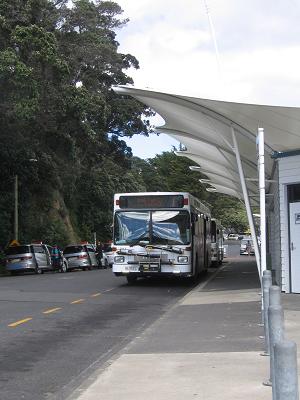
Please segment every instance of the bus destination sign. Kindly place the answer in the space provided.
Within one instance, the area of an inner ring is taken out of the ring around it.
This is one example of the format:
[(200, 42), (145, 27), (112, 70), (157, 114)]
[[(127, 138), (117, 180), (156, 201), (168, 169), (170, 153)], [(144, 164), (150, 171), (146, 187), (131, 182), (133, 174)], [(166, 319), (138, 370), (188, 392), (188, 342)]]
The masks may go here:
[(151, 209), (180, 208), (184, 207), (184, 199), (183, 195), (154, 195), (128, 196), (120, 196), (119, 201), (119, 207), (123, 209)]

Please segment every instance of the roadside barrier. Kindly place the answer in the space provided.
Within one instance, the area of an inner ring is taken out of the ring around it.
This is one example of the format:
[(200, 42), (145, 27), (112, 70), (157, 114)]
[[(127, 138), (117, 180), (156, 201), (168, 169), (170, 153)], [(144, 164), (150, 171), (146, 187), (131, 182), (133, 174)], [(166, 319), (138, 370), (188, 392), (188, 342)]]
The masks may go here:
[(272, 387), (272, 400), (299, 400), (298, 385), (297, 362), (297, 348), (296, 343), (285, 339), (284, 334), (284, 313), (281, 304), (281, 291), (279, 287), (274, 285), (270, 285), (269, 274), (264, 272), (262, 283), (263, 283), (264, 317), (264, 322), (265, 336), (268, 332), (268, 338), (265, 337), (266, 352), (269, 350), (270, 360), (270, 379), (262, 384)]

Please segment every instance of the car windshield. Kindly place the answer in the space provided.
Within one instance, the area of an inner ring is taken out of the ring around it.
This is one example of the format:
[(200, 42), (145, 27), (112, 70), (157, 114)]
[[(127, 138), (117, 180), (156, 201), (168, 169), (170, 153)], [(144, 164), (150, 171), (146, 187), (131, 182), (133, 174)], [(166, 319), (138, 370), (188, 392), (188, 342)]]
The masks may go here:
[(30, 246), (26, 245), (24, 246), (12, 246), (6, 249), (5, 253), (7, 254), (5, 255), (13, 255), (22, 254), (31, 253)]
[(77, 246), (69, 246), (64, 249), (63, 253), (66, 254), (79, 253), (85, 251), (83, 247), (84, 246), (79, 245)]
[(190, 241), (190, 219), (188, 211), (169, 211), (141, 211), (119, 212), (115, 214), (114, 232), (116, 244), (126, 244), (130, 245), (139, 244), (151, 244), (155, 245), (164, 244), (170, 245), (181, 244), (188, 244)]

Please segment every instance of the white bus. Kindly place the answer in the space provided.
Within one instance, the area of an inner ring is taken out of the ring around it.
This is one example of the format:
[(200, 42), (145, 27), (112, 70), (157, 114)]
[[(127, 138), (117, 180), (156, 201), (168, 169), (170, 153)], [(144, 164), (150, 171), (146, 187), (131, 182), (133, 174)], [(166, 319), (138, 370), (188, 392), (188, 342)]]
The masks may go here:
[(220, 222), (216, 219), (212, 218), (211, 221), (211, 261), (212, 265), (221, 265), (224, 257), (223, 233), (223, 228)]
[(196, 198), (185, 192), (150, 192), (146, 193), (128, 193), (114, 194), (114, 236), (113, 241), (116, 252), (113, 265), (113, 271), (116, 276), (126, 276), (128, 282), (132, 283), (139, 277), (158, 275), (175, 275), (184, 277), (197, 278), (200, 272), (204, 272), (210, 266), (211, 258), (210, 244), (211, 240), (210, 227), (210, 210)]

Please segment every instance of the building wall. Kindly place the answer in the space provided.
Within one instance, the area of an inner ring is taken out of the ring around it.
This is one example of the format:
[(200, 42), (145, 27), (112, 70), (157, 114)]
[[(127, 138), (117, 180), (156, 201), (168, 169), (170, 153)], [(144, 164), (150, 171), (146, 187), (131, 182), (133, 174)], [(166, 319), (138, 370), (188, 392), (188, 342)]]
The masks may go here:
[(289, 263), (290, 265), (289, 252), (289, 243), (288, 220), (287, 184), (295, 184), (300, 182), (300, 155), (296, 155), (292, 156), (278, 159), (278, 167), (279, 191), (280, 213), (280, 229), (281, 251), (281, 270), (282, 290), (286, 292), (290, 292), (290, 270)]
[(280, 219), (280, 203), (279, 199), (278, 168), (278, 163), (276, 163), (274, 173), (272, 177), (276, 182), (271, 184), (270, 190), (269, 192), (273, 195), (267, 199), (267, 216), (269, 224), (269, 254), (271, 267), (276, 284), (281, 285), (282, 283), (281, 253), (281, 242)]

